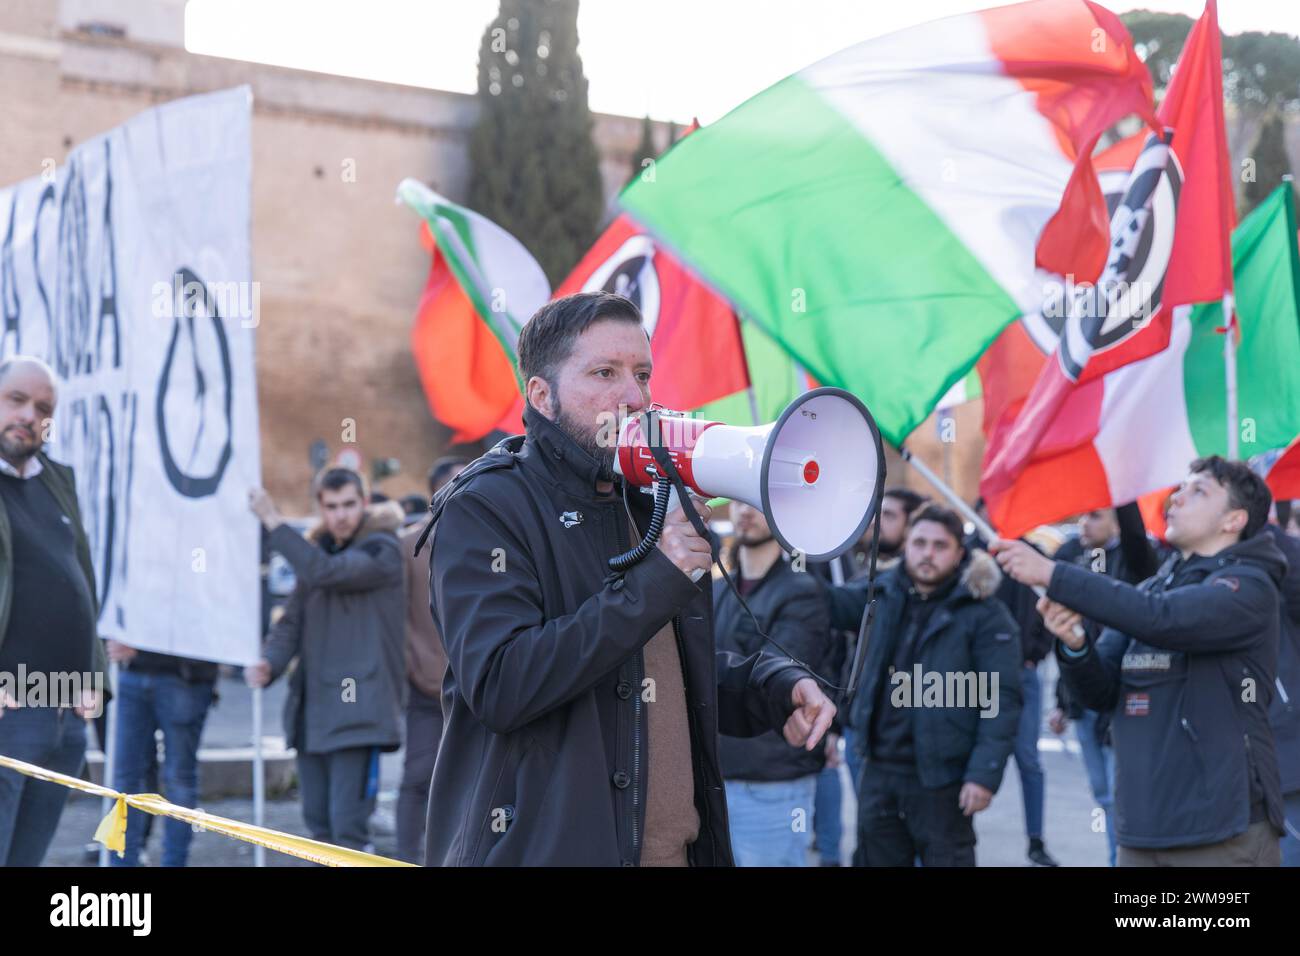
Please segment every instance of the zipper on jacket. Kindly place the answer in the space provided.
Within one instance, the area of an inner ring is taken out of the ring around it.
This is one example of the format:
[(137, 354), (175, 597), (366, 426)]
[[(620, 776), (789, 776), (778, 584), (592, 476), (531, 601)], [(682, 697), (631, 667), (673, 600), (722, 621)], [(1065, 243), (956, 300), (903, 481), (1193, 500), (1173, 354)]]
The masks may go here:
[(642, 701), (642, 688), (644, 684), (644, 660), (642, 651), (637, 652), (634, 670), (635, 674), (633, 687), (634, 701), (633, 728), (632, 816), (632, 844), (633, 858), (639, 866), (640, 837), (639, 826), (640, 790), (642, 775), (641, 761)]
[[(639, 821), (643, 772), (642, 767), (642, 730), (644, 718), (644, 707), (642, 694), (645, 677), (644, 652), (638, 649), (633, 661), (633, 744), (631, 786), (631, 818), (632, 858), (635, 865), (640, 866), (640, 851), (641, 835)], [(630, 520), (630, 516), (619, 506), (614, 511), (615, 541), (620, 553), (636, 543), (630, 540), (631, 531), (625, 523), (625, 518)]]
[(1180, 720), (1181, 725), (1193, 741), (1198, 743), (1199, 739), (1187, 718), (1183, 717)]
[[(698, 741), (702, 739), (698, 726), (694, 708), (687, 692), (686, 661), (685, 645), (681, 627), (681, 617), (679, 613), (673, 617), (672, 624), (678, 651), (679, 665), (683, 680), (683, 696), (688, 716), (688, 726), (692, 735), (691, 745), (693, 754)], [(701, 834), (706, 830), (712, 834), (710, 803), (707, 791), (709, 780), (703, 779), (706, 790), (703, 801), (704, 818), (701, 824)], [(714, 864), (717, 860), (716, 846), (714, 846)], [(692, 762), (693, 768), (696, 762), (693, 755)], [(694, 776), (694, 768), (691, 775)]]

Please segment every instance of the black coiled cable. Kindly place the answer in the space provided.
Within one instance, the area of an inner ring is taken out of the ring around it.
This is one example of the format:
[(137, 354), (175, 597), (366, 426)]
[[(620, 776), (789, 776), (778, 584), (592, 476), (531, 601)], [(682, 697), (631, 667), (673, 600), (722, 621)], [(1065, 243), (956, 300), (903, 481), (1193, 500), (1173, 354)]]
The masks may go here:
[(668, 477), (660, 477), (657, 482), (652, 513), (647, 531), (641, 541), (633, 548), (608, 560), (609, 567), (615, 572), (620, 573), (624, 572), (645, 558), (656, 545), (664, 526), (672, 484)]

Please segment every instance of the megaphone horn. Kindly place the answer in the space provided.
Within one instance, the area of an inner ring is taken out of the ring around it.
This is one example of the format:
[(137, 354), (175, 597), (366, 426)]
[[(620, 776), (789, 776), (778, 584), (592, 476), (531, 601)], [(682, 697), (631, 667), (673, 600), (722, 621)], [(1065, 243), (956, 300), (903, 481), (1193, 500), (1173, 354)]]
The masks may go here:
[(877, 427), (866, 406), (849, 391), (823, 386), (796, 398), (773, 424), (750, 427), (738, 427), (667, 412), (629, 417), (622, 424), (614, 470), (634, 486), (650, 489), (660, 477), (650, 445), (664, 447), (685, 484), (704, 498), (723, 497), (741, 501), (762, 511), (776, 540), (788, 551), (801, 553), (809, 560), (830, 560), (850, 549), (860, 538), (878, 509), (884, 478), (883, 448)]

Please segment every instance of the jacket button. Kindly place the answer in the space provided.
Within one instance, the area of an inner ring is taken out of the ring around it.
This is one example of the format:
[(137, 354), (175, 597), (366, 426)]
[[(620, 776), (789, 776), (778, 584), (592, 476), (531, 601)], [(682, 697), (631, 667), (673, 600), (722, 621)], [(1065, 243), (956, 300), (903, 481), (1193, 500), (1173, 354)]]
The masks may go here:
[(616, 687), (616, 693), (619, 698), (625, 700), (629, 699), (632, 693), (632, 686), (630, 682), (626, 681), (620, 681)]
[(634, 867), (635, 863), (629, 859), (625, 859), (620, 862), (623, 867)]
[(620, 769), (613, 774), (612, 779), (615, 786), (619, 789), (625, 789), (630, 785), (631, 779), (630, 774)]

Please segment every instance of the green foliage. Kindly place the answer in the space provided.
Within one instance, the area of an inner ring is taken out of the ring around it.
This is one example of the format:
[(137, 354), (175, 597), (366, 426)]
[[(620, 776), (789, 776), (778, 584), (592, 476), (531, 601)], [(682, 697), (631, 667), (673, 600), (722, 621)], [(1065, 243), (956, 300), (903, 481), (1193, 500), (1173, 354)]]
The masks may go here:
[(587, 84), (578, 52), (577, 22), (578, 0), (501, 0), (498, 15), (486, 29), (480, 45), (478, 88), (479, 117), (470, 139), (471, 180), (468, 205), (514, 234), (538, 260), (553, 286), (558, 285), (595, 240), (604, 205), (598, 153), (593, 141)]
[(1284, 124), (1281, 116), (1275, 111), (1264, 121), (1257, 139), (1249, 155), (1254, 162), (1254, 179), (1246, 181), (1243, 188), (1243, 199), (1244, 207), (1241, 212), (1242, 219), (1270, 195), (1285, 175), (1291, 172), (1289, 159), (1286, 152), (1284, 136)]
[[(1300, 108), (1300, 39), (1283, 33), (1244, 32), (1239, 34), (1222, 36), (1225, 99), (1244, 109), (1262, 113), (1270, 107), (1294, 109)], [(1138, 52), (1150, 69), (1158, 97), (1163, 94), (1194, 20), (1186, 15), (1137, 10), (1120, 15), (1133, 39)]]
[(650, 164), (646, 162), (648, 160), (652, 162), (657, 159), (660, 153), (655, 144), (654, 137), (653, 122), (648, 114), (643, 118), (641, 139), (632, 157), (631, 174), (628, 181), (629, 183), (642, 173)]

